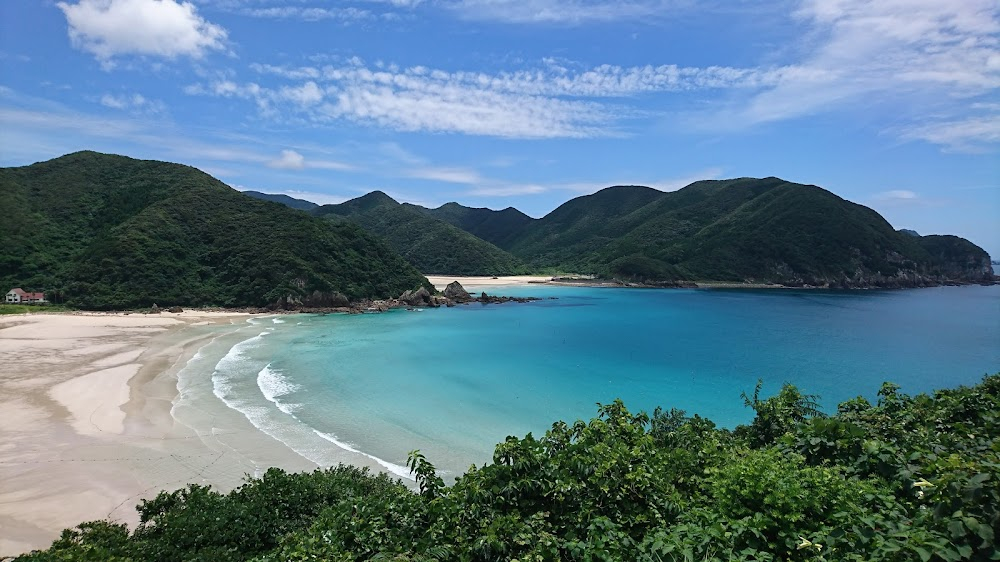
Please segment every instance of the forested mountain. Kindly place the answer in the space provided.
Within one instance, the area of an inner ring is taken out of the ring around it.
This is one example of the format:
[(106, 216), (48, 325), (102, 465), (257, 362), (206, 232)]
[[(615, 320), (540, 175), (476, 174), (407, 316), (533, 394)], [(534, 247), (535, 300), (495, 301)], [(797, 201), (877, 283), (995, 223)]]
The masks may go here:
[(431, 216), (445, 221), (503, 249), (509, 249), (512, 243), (527, 226), (536, 220), (512, 207), (497, 211), (485, 208), (472, 208), (463, 206), (457, 203), (451, 202), (434, 209), (428, 209), (423, 207), (412, 205), (412, 207)]
[(525, 268), (519, 260), (504, 250), (449, 223), (426, 214), (413, 205), (402, 205), (379, 190), (337, 205), (324, 205), (312, 211), (314, 215), (337, 221), (350, 221), (384, 238), (413, 265), (426, 274), (481, 275), (510, 275), (522, 272)]
[(34, 165), (0, 169), (0, 286), (47, 291), (50, 296), (81, 307), (100, 309), (164, 305), (265, 305), (283, 297), (338, 292), (352, 299), (394, 296), (428, 282), (383, 241), (352, 224), (333, 224), (279, 204), (252, 199), (193, 167), (89, 152), (79, 152)]
[(947, 282), (980, 282), (994, 279), (987, 253), (967, 240), (952, 236), (922, 236), (894, 230), (876, 211), (843, 199), (819, 187), (792, 183), (776, 178), (730, 180), (697, 182), (677, 191), (666, 193), (645, 187), (617, 186), (569, 201), (542, 218), (511, 227), (504, 246), (535, 269), (550, 268), (651, 282), (686, 280), (705, 280), (824, 284), (847, 287), (885, 286), (917, 286)]
[(287, 195), (281, 194), (264, 193), (250, 190), (241, 192), (256, 199), (280, 203), (294, 209), (308, 211), (320, 206), (317, 204), (306, 200), (294, 198)]

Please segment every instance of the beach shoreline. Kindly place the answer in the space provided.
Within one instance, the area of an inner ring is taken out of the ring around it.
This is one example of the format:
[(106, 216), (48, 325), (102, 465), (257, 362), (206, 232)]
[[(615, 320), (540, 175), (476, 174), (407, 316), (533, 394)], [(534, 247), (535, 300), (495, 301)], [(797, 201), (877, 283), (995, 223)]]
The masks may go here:
[(639, 284), (628, 284), (605, 279), (598, 279), (531, 275), (490, 277), (486, 276), (462, 276), (426, 275), (424, 276), (441, 292), (450, 282), (457, 281), (470, 293), (487, 289), (500, 289), (513, 286), (546, 286), (604, 288), (682, 288), (715, 289), (821, 289), (825, 287), (802, 286), (798, 287), (766, 283), (748, 283), (708, 281), (690, 282), (690, 286), (646, 286)]
[(177, 373), (213, 338), (236, 332), (252, 316), (247, 313), (194, 311), (173, 314), (73, 313), (9, 315), (0, 318), (0, 416), (0, 498), (0, 558), (49, 546), (62, 530), (88, 520), (109, 519), (135, 526), (138, 517), (134, 508), (139, 501), (193, 482), (225, 491), (243, 484), (246, 474), (255, 475), (271, 465), (294, 471), (315, 469), (316, 465), (258, 430), (241, 415), (222, 404), (203, 406), (203, 427), (182, 424), (172, 412), (179, 395)]

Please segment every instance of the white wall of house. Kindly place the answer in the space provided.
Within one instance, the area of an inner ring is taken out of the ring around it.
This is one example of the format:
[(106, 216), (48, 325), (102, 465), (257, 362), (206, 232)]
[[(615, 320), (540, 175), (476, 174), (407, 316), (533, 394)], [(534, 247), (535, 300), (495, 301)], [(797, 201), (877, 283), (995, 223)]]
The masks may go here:
[(13, 291), (9, 291), (6, 295), (6, 303), (20, 303), (20, 295)]

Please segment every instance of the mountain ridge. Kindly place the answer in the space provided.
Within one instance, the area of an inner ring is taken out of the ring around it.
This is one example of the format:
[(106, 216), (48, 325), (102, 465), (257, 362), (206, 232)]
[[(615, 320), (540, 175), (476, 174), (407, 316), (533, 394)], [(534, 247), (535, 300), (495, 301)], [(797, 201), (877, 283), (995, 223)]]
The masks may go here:
[(383, 192), (374, 191), (363, 196), (335, 205), (324, 205), (310, 211), (314, 215), (328, 220), (352, 222), (383, 238), (408, 261), (425, 274), (480, 275), (496, 276), (524, 273), (524, 266), (520, 260), (502, 249), (458, 227), (417, 210), (416, 206), (399, 203)]
[(339, 295), (339, 300), (393, 297), (429, 282), (382, 241), (352, 224), (334, 225), (280, 204), (252, 199), (199, 170), (185, 165), (83, 151), (27, 166), (0, 169), (0, 212), (5, 218), (0, 224), (0, 284), (41, 288), (77, 307), (102, 309), (179, 305), (266, 306), (282, 299), (302, 300)]
[[(961, 237), (918, 236), (912, 231), (897, 231), (875, 210), (842, 198), (818, 186), (793, 183), (776, 177), (744, 178), (725, 180), (701, 180), (669, 193), (642, 186), (613, 186), (567, 201), (542, 218), (526, 221), (517, 231), (507, 233), (505, 248), (535, 269), (554, 269), (656, 284), (667, 284), (680, 281), (716, 281), (861, 288), (870, 287), (913, 287), (951, 283), (987, 283), (995, 281), (987, 252)], [(463, 211), (454, 203), (450, 212), (459, 216)]]

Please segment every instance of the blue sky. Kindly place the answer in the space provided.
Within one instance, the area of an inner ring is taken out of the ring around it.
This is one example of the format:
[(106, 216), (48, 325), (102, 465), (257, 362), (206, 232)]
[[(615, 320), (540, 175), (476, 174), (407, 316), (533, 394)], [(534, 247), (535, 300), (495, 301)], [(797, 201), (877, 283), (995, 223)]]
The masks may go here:
[(288, 194), (321, 203), (340, 202), (379, 188), (400, 200), (435, 206), (451, 201), (494, 208), (513, 206), (540, 217), (566, 200), (613, 184), (641, 184), (672, 191), (698, 179), (775, 176), (820, 186), (881, 212), (896, 228), (963, 235), (1000, 258), (1000, 7), (995, 0), (608, 0), (190, 0), (19, 0), (0, 3), (0, 166), (23, 165), (83, 149), (191, 164), (238, 188)]

